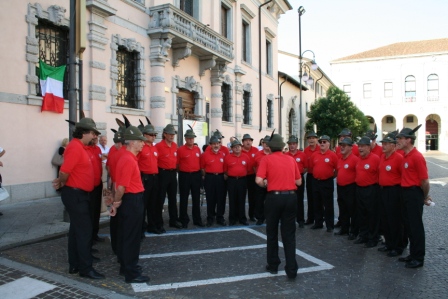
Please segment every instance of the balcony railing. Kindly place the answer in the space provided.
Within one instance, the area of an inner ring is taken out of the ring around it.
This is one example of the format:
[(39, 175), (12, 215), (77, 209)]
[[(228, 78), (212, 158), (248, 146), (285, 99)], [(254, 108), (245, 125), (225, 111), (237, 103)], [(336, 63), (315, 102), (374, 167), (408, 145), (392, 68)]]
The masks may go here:
[(416, 102), (416, 99), (418, 99), (414, 96), (410, 97), (409, 95), (408, 97), (404, 97), (404, 102)]
[(233, 49), (233, 43), (220, 34), (209, 28), (204, 24), (195, 19), (183, 11), (170, 4), (165, 4), (148, 8), (148, 13), (150, 17), (150, 22), (148, 30), (149, 35), (168, 33), (174, 34), (173, 44), (180, 43), (190, 43), (197, 47), (192, 47), (192, 51), (200, 55), (215, 55), (222, 60), (230, 62), (234, 59)]
[(438, 95), (436, 96), (427, 96), (427, 101), (430, 102), (435, 102), (439, 101), (439, 97)]

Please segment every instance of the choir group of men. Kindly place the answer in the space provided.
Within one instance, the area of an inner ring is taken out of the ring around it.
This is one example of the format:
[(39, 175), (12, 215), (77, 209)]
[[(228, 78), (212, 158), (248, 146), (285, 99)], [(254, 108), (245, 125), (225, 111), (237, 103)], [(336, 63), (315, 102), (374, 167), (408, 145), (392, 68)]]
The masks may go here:
[[(348, 235), (348, 239), (369, 248), (377, 246), (380, 233), (385, 236), (385, 246), (378, 249), (390, 256), (400, 256), (410, 240), (410, 255), (401, 259), (409, 269), (423, 266), (425, 246), (422, 212), (423, 203), (430, 201), (428, 175), (424, 158), (414, 147), (415, 132), (418, 128), (389, 133), (382, 141), (382, 146), (375, 144), (376, 136), (371, 130), (354, 145), (349, 128), (339, 134), (339, 144), (334, 151), (330, 150), (330, 137), (325, 135), (318, 137), (313, 131), (307, 134), (308, 145), (304, 151), (298, 150), (298, 137), (290, 136), (286, 150), (282, 137), (277, 134), (263, 138), (261, 150), (253, 146), (253, 138), (248, 134), (244, 134), (241, 142), (235, 138), (228, 148), (222, 145), (223, 135), (216, 129), (203, 153), (195, 143), (196, 134), (191, 127), (184, 135), (185, 144), (179, 147), (174, 141), (176, 133), (174, 126), (169, 123), (163, 130), (162, 140), (155, 144), (157, 133), (152, 124), (132, 126), (125, 117), (125, 122), (117, 121), (121, 128), (114, 130), (114, 141), (107, 158), (107, 168), (110, 178), (109, 191), (105, 193), (111, 214), (110, 226), (111, 244), (120, 264), (119, 272), (127, 283), (141, 283), (150, 281), (138, 264), (141, 239), (145, 232), (160, 234), (166, 233), (162, 215), (165, 199), (168, 198), (169, 226), (178, 229), (189, 228), (188, 198), (191, 194), (193, 224), (200, 227), (218, 225), (249, 225), (248, 220), (260, 225), (267, 221), (267, 272), (276, 273), (280, 260), (278, 256), (278, 226), (280, 221), (286, 259), (285, 270), (289, 278), (296, 278), (298, 266), (295, 257), (295, 241), (296, 221), (300, 229), (310, 223), (312, 229), (322, 229), (324, 221), (328, 232), (334, 232), (334, 209), (333, 204), (334, 180), (336, 176), (340, 229), (335, 235)], [(95, 143), (100, 134), (91, 118), (82, 118), (75, 126), (74, 137), (67, 147), (59, 176), (53, 183), (55, 189), (61, 188), (61, 198), (71, 218), (68, 244), (69, 272), (86, 278), (100, 279), (105, 277), (92, 267), (92, 244), (97, 237), (99, 212), (98, 199), (101, 203), (101, 153)], [(206, 223), (202, 219), (200, 205), (201, 185), (205, 189), (207, 205)], [(307, 221), (305, 221), (304, 199), (305, 185), (308, 199)], [(227, 223), (224, 217), (227, 197), (229, 209)], [(181, 195), (177, 206), (177, 189)], [(246, 214), (246, 195), (248, 199), (248, 214)]]

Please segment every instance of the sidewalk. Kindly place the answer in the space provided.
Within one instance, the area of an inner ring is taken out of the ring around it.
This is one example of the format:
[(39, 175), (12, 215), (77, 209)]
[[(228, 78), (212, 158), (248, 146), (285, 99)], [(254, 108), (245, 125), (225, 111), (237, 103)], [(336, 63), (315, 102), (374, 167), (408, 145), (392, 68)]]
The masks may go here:
[[(18, 246), (28, 244), (59, 237), (67, 233), (69, 228), (69, 223), (63, 221), (63, 215), (64, 207), (59, 197), (48, 198), (12, 204), (6, 204), (0, 205), (0, 210), (3, 214), (0, 218), (0, 251)], [(104, 223), (109, 221), (109, 217), (102, 217), (100, 221)]]

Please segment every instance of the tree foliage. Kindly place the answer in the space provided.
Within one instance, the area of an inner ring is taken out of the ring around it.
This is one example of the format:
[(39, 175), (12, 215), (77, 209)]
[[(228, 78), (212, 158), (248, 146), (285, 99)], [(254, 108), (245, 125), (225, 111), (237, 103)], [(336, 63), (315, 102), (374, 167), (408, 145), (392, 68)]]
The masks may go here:
[(335, 140), (343, 128), (349, 128), (352, 132), (353, 139), (357, 137), (368, 130), (369, 124), (367, 117), (357, 108), (346, 93), (337, 87), (329, 87), (326, 97), (320, 98), (313, 103), (307, 113), (308, 121), (305, 126), (306, 130), (313, 130), (314, 125), (316, 124), (318, 136), (327, 135)]

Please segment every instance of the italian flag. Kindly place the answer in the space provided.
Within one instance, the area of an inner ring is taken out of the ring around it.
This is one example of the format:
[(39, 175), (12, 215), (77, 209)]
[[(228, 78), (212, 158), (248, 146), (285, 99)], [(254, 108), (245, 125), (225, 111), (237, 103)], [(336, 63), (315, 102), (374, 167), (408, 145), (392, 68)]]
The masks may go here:
[(42, 94), (43, 100), (41, 111), (51, 111), (59, 113), (63, 113), (64, 106), (63, 89), (63, 83), (66, 65), (55, 67), (46, 64), (40, 60), (39, 63), (40, 74), (39, 74), (41, 90)]

